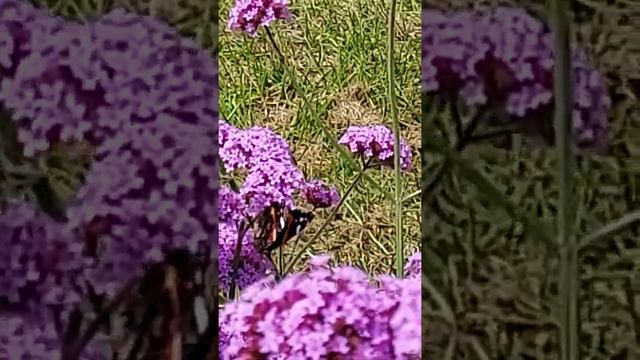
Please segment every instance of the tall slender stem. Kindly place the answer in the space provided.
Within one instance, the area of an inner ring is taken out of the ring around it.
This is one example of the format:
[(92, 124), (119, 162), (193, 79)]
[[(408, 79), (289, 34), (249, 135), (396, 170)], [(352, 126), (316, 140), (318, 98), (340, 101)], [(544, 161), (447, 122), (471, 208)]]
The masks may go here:
[(251, 229), (257, 218), (256, 216), (251, 217), (246, 225), (242, 223), (238, 226), (238, 236), (234, 252), (232, 272), (231, 281), (229, 291), (229, 299), (234, 301), (236, 290), (237, 278), (241, 260), (242, 242), (248, 230)]
[[(462, 152), (466, 146), (472, 143), (473, 135), (481, 120), (485, 114), (485, 110), (481, 108), (473, 117), (468, 125), (463, 130), (462, 125), (462, 120), (458, 106), (453, 100), (450, 104), (451, 113), (456, 127), (457, 138), (454, 149), (458, 152)], [(428, 182), (424, 181), (427, 178), (423, 178), (422, 188), (423, 192), (423, 205), (429, 202), (436, 187), (440, 184), (451, 164), (451, 160), (447, 156), (444, 160), (441, 166), (436, 173), (432, 176)]]
[(341, 198), (339, 203), (334, 207), (332, 211), (318, 230), (310, 240), (304, 244), (302, 248), (295, 254), (292, 259), (284, 270), (284, 274), (288, 274), (298, 262), (304, 253), (319, 236), (335, 215), (344, 203), (350, 194), (363, 177), (371, 162), (373, 158), (369, 158), (365, 163), (363, 167), (354, 180), (349, 186)]
[(550, 14), (555, 35), (554, 50), (555, 55), (554, 78), (555, 108), (555, 144), (558, 161), (557, 173), (559, 182), (558, 241), (560, 252), (560, 276), (559, 283), (562, 306), (561, 351), (561, 360), (579, 360), (579, 337), (580, 333), (579, 316), (579, 293), (578, 262), (576, 240), (573, 231), (573, 186), (572, 179), (574, 167), (571, 140), (572, 78), (570, 59), (569, 34), (569, 13), (570, 9), (568, 0), (553, 0), (550, 6)]
[(397, 0), (391, 0), (389, 15), (387, 53), (387, 65), (388, 87), (391, 117), (392, 118), (394, 134), (394, 166), (395, 188), (395, 198), (394, 202), (395, 208), (395, 268), (397, 277), (402, 277), (404, 273), (404, 254), (403, 221), (402, 200), (403, 196), (402, 191), (400, 140), (400, 132), (397, 100), (395, 90), (394, 68), (395, 22)]

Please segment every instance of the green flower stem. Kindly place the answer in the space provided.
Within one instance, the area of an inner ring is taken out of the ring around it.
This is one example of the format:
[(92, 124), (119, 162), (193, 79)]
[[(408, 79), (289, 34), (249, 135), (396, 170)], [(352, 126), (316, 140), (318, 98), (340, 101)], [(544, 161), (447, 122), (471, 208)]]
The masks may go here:
[[(285, 269), (284, 274), (289, 274), (294, 267), (301, 258), (304, 253), (314, 242), (319, 236), (325, 228), (330, 222), (338, 211), (342, 206), (350, 194), (355, 188), (355, 187), (360, 181), (364, 177), (365, 173), (368, 168), (373, 158), (369, 158), (364, 165), (354, 180), (349, 186), (341, 198), (340, 202), (334, 207), (332, 211), (318, 230), (310, 240), (304, 244), (300, 250), (295, 254), (292, 259), (287, 265)], [(299, 241), (303, 234), (303, 232), (298, 240)]]
[(130, 298), (133, 291), (135, 290), (140, 278), (134, 278), (129, 281), (113, 298), (90, 324), (85, 332), (73, 338), (70, 337), (63, 342), (62, 351), (62, 360), (73, 360), (77, 359), (87, 345), (103, 325), (105, 325), (114, 311), (123, 304)]
[(234, 255), (230, 288), (229, 289), (229, 300), (235, 300), (236, 290), (236, 286), (238, 273), (241, 260), (242, 240), (249, 229), (251, 229), (256, 220), (258, 216), (253, 216), (250, 220), (246, 226), (241, 224), (238, 230), (238, 236), (235, 249), (234, 250)]
[[(331, 132), (320, 118), (315, 109), (300, 86), (295, 75), (290, 69), (286, 59), (275, 39), (268, 26), (263, 27), (273, 48), (283, 65), (283, 67), (287, 75), (291, 80), (296, 93), (302, 100), (304, 104), (310, 112), (312, 116), (320, 126), (325, 136), (329, 141), (331, 146), (339, 153), (341, 157), (345, 160), (352, 166), (358, 165), (351, 154), (342, 147)], [(380, 185), (367, 174), (363, 174), (363, 178), (367, 181), (378, 191), (384, 195), (388, 200), (392, 201), (394, 200), (391, 194), (383, 189)]]
[(391, 0), (389, 15), (387, 53), (387, 66), (388, 88), (390, 103), (390, 111), (393, 125), (394, 137), (394, 167), (395, 189), (395, 197), (394, 201), (395, 209), (395, 257), (396, 255), (395, 264), (396, 276), (400, 278), (404, 273), (404, 251), (403, 224), (403, 200), (400, 156), (400, 131), (397, 100), (395, 90), (394, 68), (395, 22), (397, 0)]
[(574, 161), (572, 152), (571, 139), (572, 79), (571, 72), (569, 40), (569, 14), (570, 8), (568, 0), (553, 0), (550, 5), (550, 15), (555, 37), (554, 45), (555, 49), (554, 83), (555, 103), (555, 144), (558, 161), (557, 173), (559, 180), (559, 194), (557, 231), (560, 254), (560, 276), (559, 280), (560, 298), (562, 305), (561, 338), (561, 360), (576, 360), (580, 358), (579, 349), (580, 326), (579, 319), (579, 287), (577, 245), (573, 231), (574, 227), (573, 184)]
[[(462, 120), (457, 106), (453, 101), (450, 104), (452, 114), (456, 127), (461, 129), (456, 130), (458, 137), (454, 148), (456, 152), (462, 152), (469, 143), (471, 143), (473, 135), (481, 120), (485, 114), (483, 109), (480, 109), (471, 120), (470, 124), (463, 130), (462, 127)], [(447, 171), (452, 167), (451, 158), (446, 156), (441, 166), (435, 174), (431, 177), (430, 181), (423, 183), (423, 193), (425, 194), (423, 200), (430, 200), (433, 193), (437, 186), (439, 185)]]

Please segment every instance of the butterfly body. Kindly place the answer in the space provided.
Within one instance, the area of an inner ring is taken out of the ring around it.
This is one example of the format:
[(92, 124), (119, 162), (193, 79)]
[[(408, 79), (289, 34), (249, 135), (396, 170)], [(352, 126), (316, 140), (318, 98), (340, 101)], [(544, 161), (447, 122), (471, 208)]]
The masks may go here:
[(314, 217), (313, 213), (303, 211), (299, 209), (291, 209), (279, 203), (274, 203), (268, 207), (258, 216), (257, 223), (257, 230), (255, 238), (256, 247), (258, 251), (269, 256), (272, 251), (280, 247), (304, 230)]

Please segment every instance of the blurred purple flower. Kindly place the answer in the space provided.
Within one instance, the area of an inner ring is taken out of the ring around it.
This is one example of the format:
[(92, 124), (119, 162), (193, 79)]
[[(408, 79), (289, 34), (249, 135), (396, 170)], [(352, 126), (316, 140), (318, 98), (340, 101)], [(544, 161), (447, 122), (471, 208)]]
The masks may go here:
[[(248, 231), (243, 238), (242, 242), (241, 257), (240, 265), (238, 271), (236, 285), (242, 289), (265, 277), (268, 273), (273, 271), (272, 263), (255, 249), (252, 233)], [(229, 291), (233, 274), (233, 265), (235, 250), (238, 238), (238, 224), (220, 223), (218, 238), (218, 279), (219, 289), (225, 292)]]
[(235, 31), (243, 31), (251, 36), (255, 36), (260, 26), (268, 26), (273, 20), (291, 20), (291, 14), (288, 7), (288, 0), (237, 0), (230, 12), (228, 23), (228, 29)]
[(0, 215), (0, 247), (5, 252), (0, 259), (0, 300), (15, 304), (35, 301), (42, 305), (75, 305), (80, 299), (81, 281), (75, 275), (83, 270), (90, 260), (83, 257), (83, 246), (64, 225), (54, 221), (34, 205), (25, 202), (10, 200)]
[(141, 272), (146, 262), (161, 260), (165, 252), (176, 247), (210, 254), (217, 228), (216, 175), (217, 109), (214, 97), (217, 72), (213, 59), (190, 40), (181, 38), (170, 26), (156, 19), (127, 13), (119, 8), (88, 24), (69, 24), (46, 37), (20, 62), (13, 77), (3, 79), (0, 100), (14, 113), (25, 155), (30, 156), (47, 149), (52, 143), (76, 138), (89, 141), (94, 147), (94, 162), (83, 184), (67, 211), (69, 226), (87, 247), (87, 252), (96, 264), (85, 272), (98, 292), (111, 294), (130, 277)]
[(319, 179), (313, 179), (306, 182), (303, 189), (303, 193), (307, 202), (318, 208), (328, 208), (338, 204), (341, 198), (336, 188), (328, 185)]
[[(365, 160), (373, 158), (385, 165), (393, 167), (394, 147), (394, 134), (389, 128), (383, 125), (372, 125), (370, 126), (350, 126), (339, 140), (339, 143), (347, 146), (352, 153), (363, 156)], [(401, 138), (400, 149), (400, 157), (401, 169), (405, 171), (411, 169), (412, 154), (410, 146)]]
[[(0, 262), (0, 303), (34, 303), (35, 309), (62, 304), (64, 314), (83, 297), (87, 281), (100, 294), (112, 295), (133, 276), (142, 272), (148, 263), (162, 260), (165, 253), (177, 247), (214, 257), (217, 226), (217, 71), (214, 60), (190, 40), (182, 39), (170, 26), (150, 17), (143, 17), (116, 10), (88, 24), (67, 24), (19, 2), (0, 0), (0, 101), (12, 112), (26, 156), (32, 156), (58, 142), (73, 139), (86, 140), (94, 146), (94, 161), (81, 187), (67, 210), (68, 224), (54, 222), (30, 204), (10, 201), (0, 216), (0, 247), (8, 253)], [(10, 326), (0, 332), (0, 359), (58, 359), (57, 335), (52, 330), (52, 321), (30, 311), (18, 314), (3, 308), (0, 318)], [(106, 359), (105, 352), (94, 354), (88, 349), (82, 359)]]
[[(549, 119), (553, 109), (553, 75), (554, 55), (553, 34), (546, 25), (519, 8), (498, 7), (484, 12), (461, 11), (449, 14), (434, 10), (423, 10), (422, 75), (423, 90), (449, 97), (459, 97), (469, 106), (484, 106), (503, 111), (526, 129), (530, 129), (548, 138), (551, 125), (539, 123)], [(590, 66), (583, 50), (573, 46), (572, 57), (574, 85), (573, 130), (579, 147), (593, 147), (602, 141), (608, 130), (607, 113), (611, 104), (602, 75)]]
[(213, 70), (214, 63), (209, 55), (198, 49), (191, 40), (183, 39), (168, 25), (149, 17), (140, 17), (118, 9), (93, 22), (85, 24), (69, 24), (43, 38), (37, 48), (21, 61), (13, 77), (3, 79), (0, 91), (0, 99), (13, 111), (20, 131), (19, 136), (25, 147), (25, 154), (29, 156), (49, 148), (50, 144), (58, 140), (85, 139), (98, 146), (121, 131), (127, 131), (126, 126), (149, 123), (162, 113), (188, 125), (211, 123), (216, 111), (212, 100), (216, 75)]
[[(12, 360), (17, 359), (40, 360), (61, 360), (61, 349), (60, 336), (55, 329), (54, 320), (50, 312), (39, 311), (36, 317), (32, 311), (22, 311), (21, 307), (5, 308), (0, 313), (0, 322), (2, 326), (0, 330), (0, 359)], [(109, 344), (105, 335), (97, 334), (87, 345), (78, 360), (109, 360)]]
[(41, 49), (42, 44), (48, 37), (62, 29), (65, 26), (63, 20), (52, 16), (45, 11), (36, 8), (27, 1), (19, 0), (0, 0), (0, 79), (13, 76), (19, 63), (32, 52)]
[[(420, 308), (420, 283), (418, 278), (397, 280), (381, 279), (382, 288), (370, 282), (368, 274), (352, 267), (328, 268), (325, 261), (311, 263), (311, 272), (292, 274), (276, 284), (269, 279), (257, 282), (243, 291), (240, 300), (226, 304), (220, 315), (220, 328), (224, 328), (220, 341), (220, 352), (223, 359), (250, 359), (255, 358), (286, 359), (310, 359), (335, 358), (385, 360), (390, 359), (408, 359), (410, 355), (419, 356), (420, 336), (419, 326), (421, 321)], [(409, 296), (419, 300), (402, 299)], [(405, 338), (398, 338), (399, 333)]]
[(421, 254), (420, 250), (409, 257), (408, 261), (405, 265), (405, 272), (406, 276), (410, 277), (413, 276), (421, 276)]

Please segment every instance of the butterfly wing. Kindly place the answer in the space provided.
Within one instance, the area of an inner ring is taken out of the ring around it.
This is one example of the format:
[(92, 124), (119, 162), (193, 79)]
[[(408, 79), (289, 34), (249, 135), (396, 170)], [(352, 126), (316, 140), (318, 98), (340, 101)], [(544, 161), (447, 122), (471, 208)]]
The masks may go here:
[(275, 242), (277, 242), (278, 236), (286, 225), (284, 218), (285, 207), (277, 203), (274, 203), (268, 207), (258, 216), (257, 223), (257, 227), (254, 238), (255, 245), (258, 251), (262, 253), (268, 253), (273, 247)]
[(272, 251), (285, 244), (292, 238), (298, 235), (309, 223), (314, 217), (313, 213), (304, 211), (297, 209), (290, 209), (282, 204), (274, 203), (264, 210), (259, 216), (257, 220), (257, 229), (254, 238), (255, 244), (258, 251), (269, 256)]
[(284, 212), (278, 219), (278, 232), (275, 239), (267, 249), (271, 251), (283, 245), (303, 231), (313, 218), (313, 213), (309, 212), (305, 212), (298, 209), (292, 209), (292, 210), (285, 208)]

